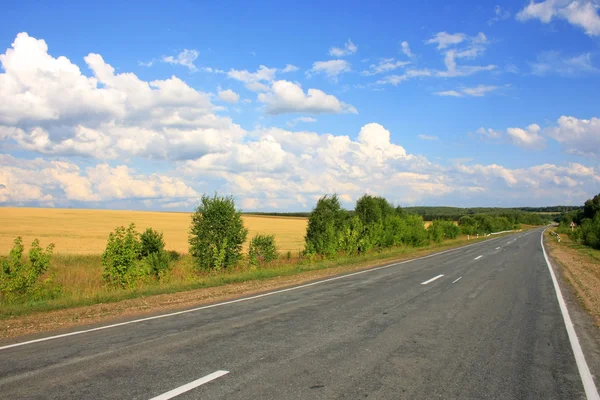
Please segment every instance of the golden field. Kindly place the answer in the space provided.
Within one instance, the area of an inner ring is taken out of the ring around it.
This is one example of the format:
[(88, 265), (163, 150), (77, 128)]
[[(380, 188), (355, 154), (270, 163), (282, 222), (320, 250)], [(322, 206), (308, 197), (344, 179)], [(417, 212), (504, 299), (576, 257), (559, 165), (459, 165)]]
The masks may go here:
[[(38, 238), (44, 247), (50, 243), (55, 243), (55, 253), (66, 254), (98, 254), (103, 252), (110, 232), (120, 225), (128, 226), (132, 221), (140, 232), (150, 227), (163, 233), (167, 249), (184, 253), (188, 253), (188, 235), (191, 213), (106, 210), (35, 208), (24, 208), (2, 207), (0, 211), (0, 254), (4, 255), (8, 253), (16, 236), (22, 236), (27, 247), (34, 238)], [(249, 231), (248, 239), (258, 233), (275, 235), (277, 244), (281, 251), (297, 252), (303, 248), (307, 219), (298, 217), (279, 217), (243, 215), (244, 224)]]

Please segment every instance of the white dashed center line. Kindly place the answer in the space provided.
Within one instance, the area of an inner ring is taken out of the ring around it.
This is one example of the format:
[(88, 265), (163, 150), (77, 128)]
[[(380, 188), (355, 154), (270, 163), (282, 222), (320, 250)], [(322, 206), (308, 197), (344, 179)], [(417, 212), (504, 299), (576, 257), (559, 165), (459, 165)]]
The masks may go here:
[(430, 283), (444, 276), (445, 275), (441, 274), (426, 281), (421, 283), (423, 285), (429, 284)]
[(219, 370), (196, 380), (153, 398), (150, 400), (168, 400), (181, 394), (191, 390), (204, 384), (216, 379), (229, 373), (229, 371)]
[(478, 259), (482, 258), (482, 255), (481, 255), (477, 257), (473, 260), (478, 260)]

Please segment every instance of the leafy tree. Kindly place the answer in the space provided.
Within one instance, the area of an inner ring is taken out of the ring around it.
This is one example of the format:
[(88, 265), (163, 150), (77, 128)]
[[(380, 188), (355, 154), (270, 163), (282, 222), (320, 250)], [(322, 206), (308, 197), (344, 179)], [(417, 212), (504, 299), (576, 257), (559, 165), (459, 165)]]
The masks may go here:
[(361, 220), (358, 216), (354, 215), (346, 220), (339, 236), (339, 249), (346, 253), (348, 255), (353, 255), (364, 250), (364, 226)]
[(339, 249), (340, 239), (340, 234), (348, 214), (342, 209), (339, 200), (335, 194), (329, 198), (327, 195), (319, 199), (316, 206), (309, 216), (307, 230), (305, 237), (305, 251), (309, 254), (313, 253), (329, 257), (337, 255)]
[(138, 232), (135, 229), (135, 224), (131, 223), (128, 228), (121, 226), (116, 228), (115, 231), (110, 233), (108, 239), (106, 248), (102, 255), (102, 263), (104, 267), (103, 279), (108, 286), (116, 287), (120, 288), (133, 287), (142, 272), (137, 262), (140, 258), (142, 248)]
[(241, 256), (243, 243), (246, 239), (248, 231), (243, 224), (240, 211), (236, 209), (233, 197), (223, 197), (216, 194), (212, 197), (202, 196), (201, 201), (192, 217), (189, 240), (190, 248), (190, 253), (193, 257), (196, 265), (199, 269), (210, 269), (219, 270), (235, 265)]
[(266, 235), (256, 234), (251, 240), (249, 244), (248, 255), (251, 267), (256, 268), (257, 266), (266, 264), (277, 259), (278, 255), (278, 251), (275, 242), (275, 235)]
[(140, 236), (141, 246), (140, 257), (147, 257), (153, 253), (159, 253), (164, 251), (165, 245), (162, 232), (159, 233), (151, 228), (147, 228)]
[(35, 239), (32, 244), (28, 254), (28, 262), (24, 260), (23, 254), (24, 250), (23, 242), (21, 237), (15, 238), (13, 248), (9, 251), (9, 256), (0, 260), (0, 291), (1, 297), (11, 300), (17, 297), (28, 294), (35, 286), (38, 282), (39, 278), (48, 270), (55, 244), (50, 244), (45, 250), (41, 248), (39, 240)]
[(164, 277), (170, 270), (172, 265), (171, 261), (171, 257), (169, 253), (163, 250), (149, 253), (145, 258), (144, 262), (148, 270), (148, 274), (152, 275), (158, 280)]

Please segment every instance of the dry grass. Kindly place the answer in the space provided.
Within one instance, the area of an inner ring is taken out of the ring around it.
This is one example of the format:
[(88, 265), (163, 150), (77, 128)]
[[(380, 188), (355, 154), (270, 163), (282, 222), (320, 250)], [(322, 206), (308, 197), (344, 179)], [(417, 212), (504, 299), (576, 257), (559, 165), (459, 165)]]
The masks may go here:
[[(182, 253), (188, 253), (188, 235), (190, 220), (190, 213), (105, 210), (64, 209), (40, 208), (16, 208), (6, 207), (0, 209), (0, 255), (8, 253), (16, 236), (22, 236), (26, 245), (30, 244), (34, 238), (39, 238), (43, 246), (54, 242), (56, 254), (99, 254), (103, 252), (108, 235), (115, 227), (133, 222), (141, 232), (149, 226), (163, 233), (167, 248)], [(306, 229), (307, 220), (302, 218), (243, 215), (244, 223), (249, 230), (248, 239), (258, 233), (275, 234), (278, 246), (283, 253), (289, 251), (296, 252), (303, 247), (303, 239)]]
[(586, 310), (591, 313), (595, 320), (597, 325), (600, 326), (600, 251), (592, 249), (588, 247), (576, 244), (569, 239), (567, 235), (561, 235), (561, 243), (557, 242), (556, 238), (546, 233), (547, 239), (550, 249), (550, 253), (553, 258), (558, 261), (563, 268), (563, 274), (566, 279), (573, 288), (578, 298)]

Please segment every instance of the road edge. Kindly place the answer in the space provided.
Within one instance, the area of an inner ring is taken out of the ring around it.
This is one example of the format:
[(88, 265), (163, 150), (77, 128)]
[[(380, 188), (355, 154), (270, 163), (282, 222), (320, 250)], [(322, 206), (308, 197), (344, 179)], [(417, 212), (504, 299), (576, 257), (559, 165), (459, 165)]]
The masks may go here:
[(597, 389), (593, 376), (590, 370), (575, 328), (575, 325), (572, 320), (564, 297), (559, 283), (556, 276), (555, 269), (546, 250), (544, 243), (544, 234), (547, 228), (542, 231), (540, 239), (542, 250), (554, 287), (556, 295), (572, 349), (586, 396), (587, 400), (600, 400), (600, 396)]

